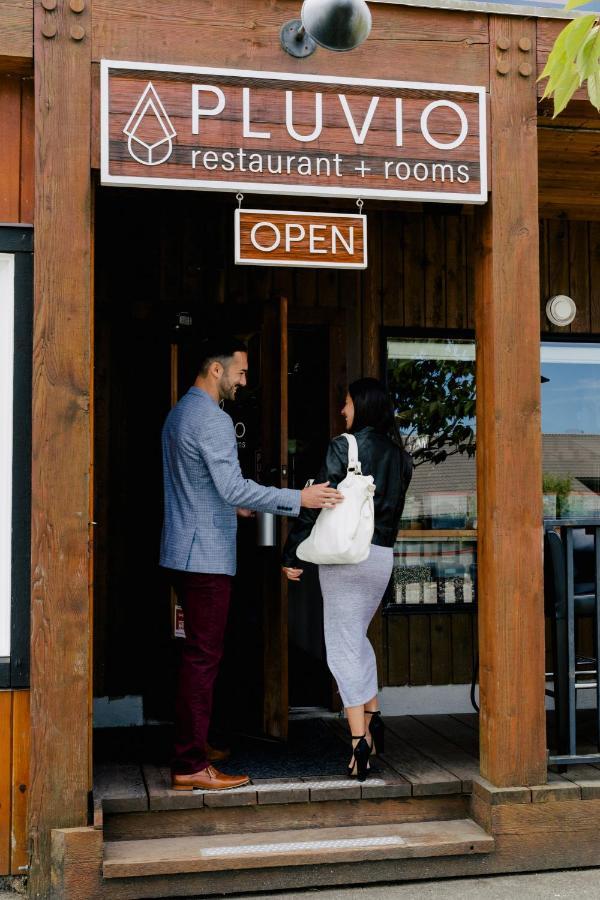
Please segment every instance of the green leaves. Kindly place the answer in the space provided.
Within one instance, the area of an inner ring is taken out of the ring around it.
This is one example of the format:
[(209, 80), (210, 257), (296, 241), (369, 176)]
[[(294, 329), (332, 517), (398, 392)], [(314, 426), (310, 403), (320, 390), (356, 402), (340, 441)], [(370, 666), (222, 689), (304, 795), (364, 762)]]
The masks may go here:
[(596, 20), (596, 13), (582, 15), (582, 16), (571, 21), (563, 30), (564, 36), (564, 50), (568, 58), (573, 60), (577, 55), (585, 43), (590, 31), (593, 27)]
[(575, 63), (581, 82), (593, 75), (598, 70), (598, 60), (600, 56), (600, 29), (598, 25), (595, 25), (588, 34), (584, 42), (575, 59)]
[(600, 111), (600, 72), (596, 72), (588, 77), (588, 95), (591, 102), (596, 109)]
[[(586, 80), (588, 84), (588, 94), (593, 105), (600, 111), (600, 27), (597, 14), (593, 13), (579, 16), (567, 24), (560, 33), (557, 38), (539, 80), (548, 79), (542, 99), (554, 96), (554, 118), (565, 108), (575, 92)], [(573, 9), (584, 5), (590, 0), (569, 0), (565, 9)]]

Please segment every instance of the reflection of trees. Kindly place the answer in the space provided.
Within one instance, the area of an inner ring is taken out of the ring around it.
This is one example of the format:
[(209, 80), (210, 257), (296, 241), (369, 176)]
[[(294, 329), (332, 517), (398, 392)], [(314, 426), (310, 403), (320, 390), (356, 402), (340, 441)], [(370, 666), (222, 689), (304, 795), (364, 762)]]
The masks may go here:
[(568, 499), (573, 487), (573, 480), (572, 476), (568, 474), (563, 476), (548, 472), (543, 472), (543, 493), (546, 495), (555, 495), (556, 499), (556, 505), (555, 516), (560, 517), (567, 514), (568, 508)]
[(466, 361), (425, 359), (421, 360), (390, 360), (388, 371), (389, 385), (394, 403), (398, 425), (406, 441), (407, 448), (412, 454), (416, 467), (426, 462), (438, 464), (454, 454), (466, 454), (469, 458), (474, 456), (476, 447), (474, 422), (475, 412), (475, 392), (474, 361)]

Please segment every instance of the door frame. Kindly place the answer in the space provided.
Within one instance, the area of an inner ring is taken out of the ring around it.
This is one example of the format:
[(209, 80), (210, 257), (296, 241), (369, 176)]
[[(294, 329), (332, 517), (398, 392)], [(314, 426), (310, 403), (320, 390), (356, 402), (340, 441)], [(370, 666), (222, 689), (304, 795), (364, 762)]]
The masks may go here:
[[(282, 517), (277, 532), (275, 555), (269, 552), (262, 555), (262, 577), (264, 593), (263, 610), (263, 729), (267, 735), (286, 740), (288, 732), (289, 661), (288, 656), (288, 585), (279, 563), (288, 531), (286, 518)], [(270, 336), (279, 345), (271, 349), (263, 345), (261, 352), (261, 368), (267, 358), (274, 358), (273, 379), (265, 379), (265, 389), (272, 389), (272, 395), (260, 400), (272, 404), (262, 428), (261, 444), (264, 455), (265, 445), (271, 462), (276, 461), (279, 471), (275, 479), (276, 487), (286, 488), (288, 484), (288, 298), (282, 294), (275, 294), (265, 306), (263, 324), (263, 336), (266, 342)]]
[[(340, 433), (340, 411), (348, 381), (347, 324), (348, 310), (344, 308), (327, 308), (290, 306), (288, 312), (288, 325), (326, 326), (328, 330), (329, 360), (329, 382), (328, 386), (329, 406), (329, 431), (330, 437)], [(329, 706), (332, 711), (342, 711), (342, 704), (335, 681), (331, 675), (330, 680), (330, 699)], [(286, 671), (286, 681), (289, 676)]]

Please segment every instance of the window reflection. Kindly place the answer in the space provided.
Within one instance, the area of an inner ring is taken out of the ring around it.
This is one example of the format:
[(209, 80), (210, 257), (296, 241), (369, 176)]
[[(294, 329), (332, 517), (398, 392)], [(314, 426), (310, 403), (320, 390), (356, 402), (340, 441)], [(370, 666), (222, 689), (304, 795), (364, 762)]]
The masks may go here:
[(476, 540), (472, 531), (476, 526), (475, 417), (475, 344), (473, 340), (444, 338), (390, 338), (387, 344), (387, 372), (388, 386), (394, 401), (397, 423), (414, 461), (415, 467), (400, 525), (401, 533), (396, 543), (394, 573), (387, 601), (387, 611), (418, 609), (428, 612), (472, 606), (476, 596)]
[[(419, 606), (430, 609), (451, 604), (470, 604), (476, 597), (476, 543), (471, 530), (477, 527), (475, 454), (476, 434), (475, 411), (475, 345), (473, 340), (438, 338), (390, 338), (387, 343), (387, 380), (395, 405), (398, 425), (416, 464), (400, 526), (401, 534), (395, 548), (396, 564), (389, 606)], [(544, 517), (549, 518), (600, 516), (600, 344), (569, 341), (544, 341), (541, 346), (541, 372)]]
[(414, 461), (415, 470), (406, 500), (401, 529), (429, 530), (472, 529), (476, 524), (475, 426), (475, 341), (442, 338), (416, 339), (392, 338), (387, 343), (387, 375), (389, 389), (394, 401), (398, 426)]
[(600, 344), (564, 342), (543, 342), (541, 349), (544, 517), (559, 518), (581, 516), (595, 516), (600, 514)]

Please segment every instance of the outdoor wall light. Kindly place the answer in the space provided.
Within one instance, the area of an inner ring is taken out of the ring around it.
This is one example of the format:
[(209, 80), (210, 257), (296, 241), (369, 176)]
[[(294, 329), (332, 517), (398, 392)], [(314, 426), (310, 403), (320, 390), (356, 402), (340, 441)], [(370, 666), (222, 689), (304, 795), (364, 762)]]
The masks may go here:
[(312, 54), (318, 45), (333, 51), (345, 51), (353, 49), (362, 43), (369, 35), (372, 23), (371, 13), (365, 0), (304, 0), (301, 12), (301, 18), (290, 20), (282, 26), (280, 34), (281, 45), (286, 52), (297, 58), (303, 58)]
[(547, 317), (552, 324), (563, 327), (572, 323), (575, 318), (577, 310), (575, 302), (569, 296), (563, 295), (555, 295), (549, 299), (546, 305), (546, 313)]

